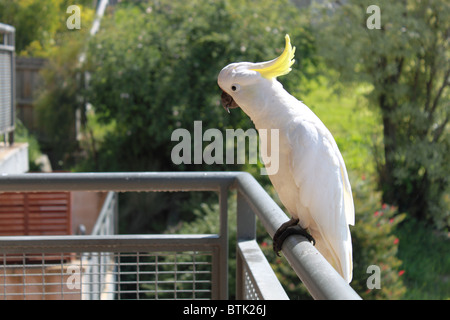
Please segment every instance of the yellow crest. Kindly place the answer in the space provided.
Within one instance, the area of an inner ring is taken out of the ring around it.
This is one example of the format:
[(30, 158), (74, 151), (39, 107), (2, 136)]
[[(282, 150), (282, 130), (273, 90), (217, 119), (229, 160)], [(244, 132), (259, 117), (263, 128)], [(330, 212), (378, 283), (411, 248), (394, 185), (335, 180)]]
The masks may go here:
[(288, 74), (292, 69), (291, 68), (295, 61), (294, 59), (295, 47), (291, 47), (290, 38), (288, 34), (286, 34), (285, 39), (285, 48), (282, 54), (277, 58), (273, 60), (266, 62), (260, 64), (261, 67), (250, 69), (259, 72), (261, 76), (267, 79), (271, 79), (280, 76)]

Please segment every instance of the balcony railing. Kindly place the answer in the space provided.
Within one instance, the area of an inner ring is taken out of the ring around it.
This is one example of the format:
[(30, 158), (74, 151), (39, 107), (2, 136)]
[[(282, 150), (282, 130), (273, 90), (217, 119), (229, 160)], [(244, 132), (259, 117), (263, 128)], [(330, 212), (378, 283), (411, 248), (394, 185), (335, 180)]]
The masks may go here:
[[(228, 299), (228, 198), (230, 190), (237, 189), (237, 248), (237, 252), (236, 297), (240, 299), (289, 299), (256, 242), (256, 215), (272, 238), (279, 226), (289, 219), (250, 174), (235, 172), (211, 172), (151, 173), (68, 173), (5, 175), (0, 177), (0, 192), (72, 191), (77, 190), (98, 191), (133, 192), (211, 191), (219, 194), (220, 219), (219, 232), (215, 234), (173, 235), (105, 235), (102, 225), (111, 225), (117, 212), (116, 205), (105, 206), (94, 230), (98, 234), (83, 236), (0, 237), (0, 298), (11, 298), (1, 285), (9, 275), (7, 261), (12, 256), (22, 261), (22, 280), (17, 297), (26, 298), (36, 298), (41, 294), (49, 296), (57, 294), (59, 298), (86, 299)], [(294, 234), (286, 240), (282, 251), (290, 264), (315, 299), (361, 299), (356, 293), (305, 238)], [(31, 273), (42, 275), (41, 293), (31, 292), (26, 276)], [(42, 272), (46, 263), (46, 257), (52, 257), (53, 261), (56, 255), (61, 263), (51, 274)], [(42, 265), (27, 264), (27, 255), (41, 255)], [(114, 193), (109, 193), (110, 203), (117, 203)]]
[(14, 141), (15, 111), (15, 62), (14, 57), (15, 45), (14, 41), (15, 31), (15, 27), (0, 23), (0, 136), (4, 135), (6, 143), (7, 137), (9, 137), (9, 142), (11, 145)]

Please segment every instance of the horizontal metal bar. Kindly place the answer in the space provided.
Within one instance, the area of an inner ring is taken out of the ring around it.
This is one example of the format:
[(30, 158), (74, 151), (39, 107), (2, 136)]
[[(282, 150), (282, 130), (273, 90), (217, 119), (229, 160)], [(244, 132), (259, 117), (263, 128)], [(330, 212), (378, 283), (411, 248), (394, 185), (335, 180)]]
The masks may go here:
[(231, 172), (129, 172), (125, 173), (38, 173), (16, 174), (0, 174), (0, 192), (26, 192), (41, 191), (74, 191), (78, 190), (91, 191), (160, 191), (164, 192), (177, 191), (219, 191), (221, 186), (229, 188), (239, 173)]
[(13, 33), (15, 32), (15, 28), (13, 26), (2, 23), (0, 23), (0, 34), (3, 33)]
[(15, 51), (15, 47), (10, 45), (6, 45), (0, 44), (0, 51), (6, 51), (13, 52)]
[(0, 237), (0, 253), (14, 253), (18, 254), (25, 253), (42, 253), (85, 252), (107, 252), (172, 251), (211, 251), (212, 248), (220, 245), (220, 240), (218, 235), (213, 235), (204, 234), (200, 235), (121, 235), (99, 236), (20, 236)]
[(337, 272), (328, 262), (307, 239), (302, 236), (294, 235), (287, 238), (283, 246), (283, 253), (291, 266), (307, 288), (314, 299), (321, 300), (360, 300), (361, 298), (354, 290)]

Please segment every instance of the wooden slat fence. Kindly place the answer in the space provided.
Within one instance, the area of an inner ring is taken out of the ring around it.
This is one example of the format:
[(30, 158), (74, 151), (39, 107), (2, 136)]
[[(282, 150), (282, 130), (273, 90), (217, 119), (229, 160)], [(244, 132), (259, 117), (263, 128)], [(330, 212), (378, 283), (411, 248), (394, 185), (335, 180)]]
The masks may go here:
[(35, 193), (0, 193), (0, 236), (31, 235), (69, 235), (72, 233), (71, 228), (71, 192), (39, 192)]

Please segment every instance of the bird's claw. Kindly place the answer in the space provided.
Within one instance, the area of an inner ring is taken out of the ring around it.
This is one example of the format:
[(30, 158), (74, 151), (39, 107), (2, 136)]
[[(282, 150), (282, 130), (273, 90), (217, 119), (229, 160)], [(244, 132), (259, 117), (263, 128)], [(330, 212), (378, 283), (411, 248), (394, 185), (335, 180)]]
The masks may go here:
[(288, 226), (284, 228), (280, 227), (275, 234), (273, 238), (273, 249), (277, 255), (277, 256), (281, 257), (279, 253), (284, 242), (287, 237), (294, 234), (301, 235), (303, 236), (314, 245), (315, 245), (316, 242), (314, 238), (304, 229), (298, 225), (293, 225), (295, 226)]

